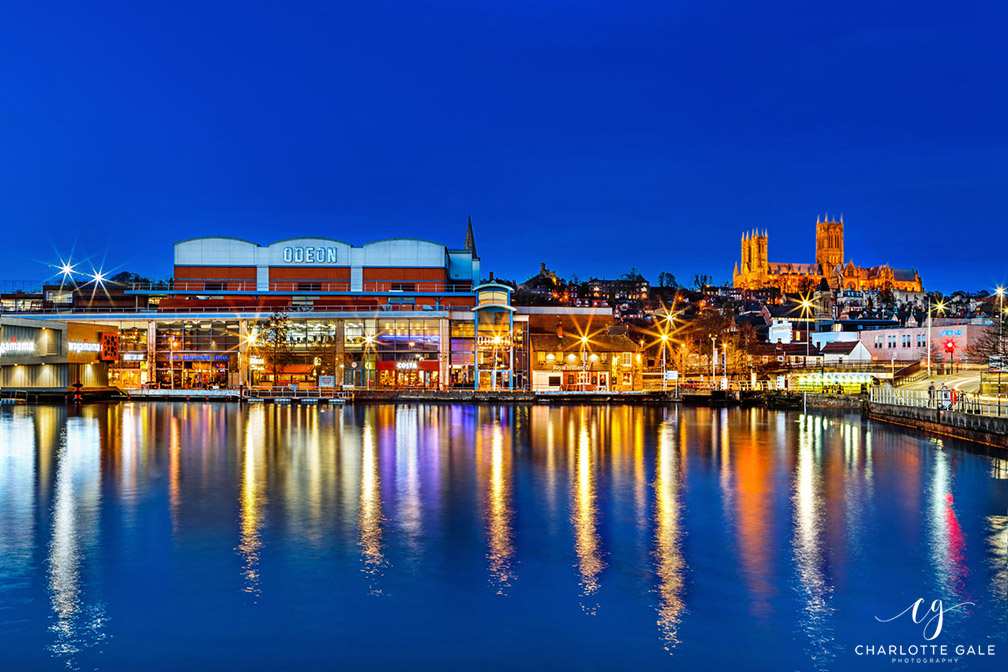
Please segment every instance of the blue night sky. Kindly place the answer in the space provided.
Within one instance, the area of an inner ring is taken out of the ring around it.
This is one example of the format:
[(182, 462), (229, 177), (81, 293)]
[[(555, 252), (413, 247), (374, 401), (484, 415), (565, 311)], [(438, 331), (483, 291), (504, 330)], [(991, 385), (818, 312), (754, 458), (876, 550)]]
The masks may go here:
[(484, 271), (523, 280), (543, 261), (561, 274), (614, 276), (636, 265), (652, 280), (664, 269), (689, 282), (697, 271), (729, 280), (743, 229), (767, 228), (771, 261), (813, 262), (816, 213), (844, 213), (847, 256), (857, 263), (918, 267), (929, 289), (988, 288), (1007, 280), (1008, 85), (1004, 3), (822, 2), (769, 3), (580, 1), (302, 3), (288, 2), (10, 2), (0, 5), (0, 200), (0, 279), (42, 279), (59, 251), (111, 268), (165, 277), (171, 273), (171, 242), (201, 235), (236, 236), (263, 243), (304, 233), (356, 243), (392, 236), (426, 237), (458, 248), (471, 212)]

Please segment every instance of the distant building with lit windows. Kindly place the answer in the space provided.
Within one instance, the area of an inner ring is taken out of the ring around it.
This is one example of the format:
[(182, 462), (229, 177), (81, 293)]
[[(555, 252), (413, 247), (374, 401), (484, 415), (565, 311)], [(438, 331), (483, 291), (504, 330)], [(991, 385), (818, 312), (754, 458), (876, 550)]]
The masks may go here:
[(922, 282), (917, 270), (893, 268), (887, 264), (873, 267), (859, 267), (851, 260), (845, 260), (843, 217), (838, 221), (829, 220), (828, 215), (822, 222), (817, 215), (816, 232), (816, 254), (814, 263), (787, 263), (769, 262), (767, 230), (744, 233), (741, 240), (741, 259), (735, 266), (733, 274), (733, 287), (752, 291), (772, 286), (785, 293), (812, 292), (824, 278), (831, 290), (889, 290), (914, 293), (923, 291)]

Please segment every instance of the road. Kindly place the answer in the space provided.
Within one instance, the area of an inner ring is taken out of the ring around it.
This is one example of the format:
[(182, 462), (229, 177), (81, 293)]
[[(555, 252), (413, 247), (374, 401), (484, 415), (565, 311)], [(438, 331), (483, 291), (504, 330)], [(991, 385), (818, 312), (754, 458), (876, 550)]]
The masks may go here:
[(980, 374), (978, 370), (973, 370), (947, 375), (935, 375), (930, 378), (921, 380), (907, 385), (902, 389), (917, 389), (915, 390), (927, 389), (932, 382), (936, 388), (940, 388), (944, 383), (947, 387), (961, 390), (965, 392), (975, 392), (979, 390)]

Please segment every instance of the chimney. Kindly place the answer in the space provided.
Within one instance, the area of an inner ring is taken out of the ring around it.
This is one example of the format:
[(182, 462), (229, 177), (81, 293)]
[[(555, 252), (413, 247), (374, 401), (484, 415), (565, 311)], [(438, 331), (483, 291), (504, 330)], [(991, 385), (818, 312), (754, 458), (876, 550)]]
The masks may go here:
[(545, 262), (541, 262), (540, 265), (540, 275), (546, 276), (546, 266)]
[(494, 281), (494, 273), (495, 272), (491, 271), (489, 273), (489, 281), (492, 282)]

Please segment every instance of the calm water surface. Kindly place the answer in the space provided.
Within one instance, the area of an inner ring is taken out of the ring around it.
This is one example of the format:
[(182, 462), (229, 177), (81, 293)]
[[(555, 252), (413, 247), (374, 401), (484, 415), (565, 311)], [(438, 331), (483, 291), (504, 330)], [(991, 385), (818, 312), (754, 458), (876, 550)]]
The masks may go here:
[(996, 657), (964, 656), (926, 669), (1001, 669), (1008, 656), (1006, 461), (849, 416), (749, 410), (457, 405), (364, 405), (342, 409), (198, 404), (125, 403), (84, 407), (78, 414), (54, 407), (19, 408), (0, 412), (0, 670), (307, 669), (702, 669), (830, 670), (906, 668), (887, 657), (857, 656), (855, 645), (924, 644), (923, 629), (906, 617), (885, 623), (917, 599), (975, 603), (945, 615), (937, 644), (996, 647)]

